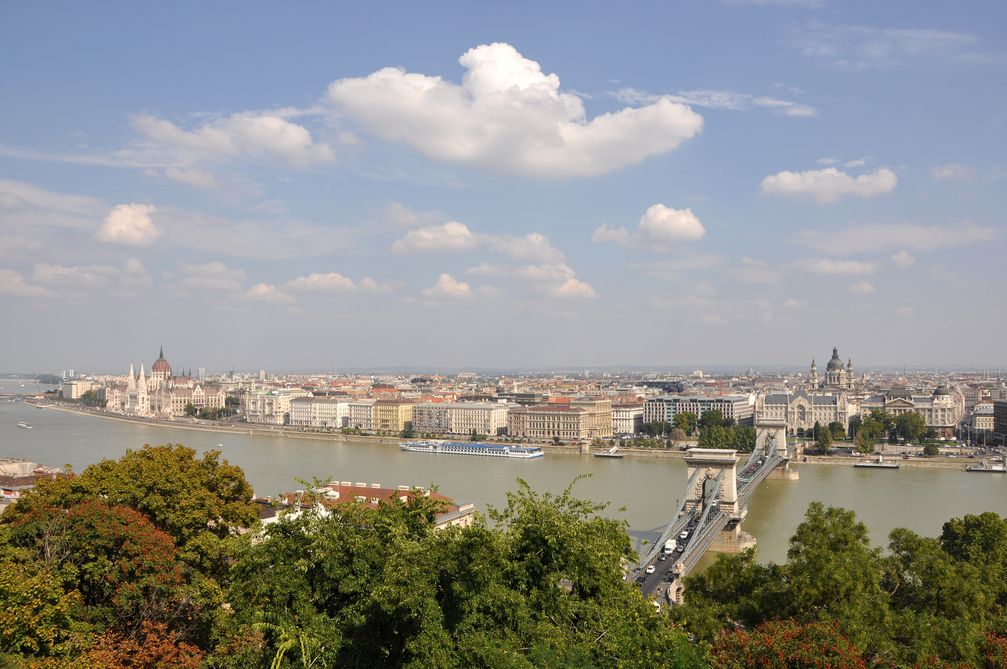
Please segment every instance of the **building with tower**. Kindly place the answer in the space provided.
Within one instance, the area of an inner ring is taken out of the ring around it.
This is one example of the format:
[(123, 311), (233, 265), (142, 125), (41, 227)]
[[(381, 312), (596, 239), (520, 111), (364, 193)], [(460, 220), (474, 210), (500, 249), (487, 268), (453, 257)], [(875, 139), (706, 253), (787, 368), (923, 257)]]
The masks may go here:
[(192, 377), (191, 373), (175, 375), (171, 365), (165, 357), (162, 347), (147, 376), (142, 362), (138, 375), (132, 363), (124, 383), (113, 384), (102, 389), (99, 396), (106, 401), (106, 409), (134, 416), (166, 418), (185, 415), (190, 406), (196, 410), (216, 410), (225, 408), (226, 393), (220, 386), (199, 382)]

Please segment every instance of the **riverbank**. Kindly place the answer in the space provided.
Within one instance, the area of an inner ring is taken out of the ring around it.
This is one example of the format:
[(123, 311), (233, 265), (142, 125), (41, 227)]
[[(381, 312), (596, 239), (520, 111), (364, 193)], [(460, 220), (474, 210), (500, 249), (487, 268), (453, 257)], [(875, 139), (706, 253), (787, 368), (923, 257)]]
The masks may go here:
[[(110, 420), (161, 428), (191, 430), (248, 436), (279, 437), (293, 439), (332, 441), (342, 443), (368, 443), (386, 445), (399, 445), (401, 438), (365, 434), (345, 435), (340, 433), (308, 431), (295, 428), (246, 424), (228, 425), (196, 419), (164, 420), (121, 415), (75, 405), (29, 400), (25, 402), (41, 409), (50, 409)], [(974, 464), (979, 461), (972, 459), (938, 457), (930, 458), (912, 458), (905, 460), (894, 457), (889, 461), (913, 468), (964, 470), (968, 464)], [(639, 448), (625, 447), (618, 450), (630, 458), (665, 459), (682, 459), (686, 451), (675, 449)], [(834, 456), (804, 456), (792, 462), (792, 466), (808, 464), (852, 467), (854, 463), (866, 460), (866, 457)], [(544, 443), (532, 443), (547, 452), (576, 455), (584, 453), (579, 445)], [(602, 452), (608, 449), (595, 449), (591, 453)]]

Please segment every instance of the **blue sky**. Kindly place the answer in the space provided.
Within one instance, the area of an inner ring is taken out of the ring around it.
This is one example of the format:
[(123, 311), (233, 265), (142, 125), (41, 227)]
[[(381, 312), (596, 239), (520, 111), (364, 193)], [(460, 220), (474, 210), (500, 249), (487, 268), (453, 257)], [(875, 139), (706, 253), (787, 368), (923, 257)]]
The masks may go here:
[(335, 6), (328, 3), (191, 3), (141, 7), (133, 3), (7, 3), (0, 11), (0, 85), (0, 303), (8, 319), (0, 337), (0, 369), (116, 369), (151, 357), (161, 343), (176, 364), (227, 368), (469, 367), (803, 365), (837, 345), (860, 365), (1005, 366), (1002, 332), (1007, 323), (1002, 284), (1007, 133), (1007, 10), (999, 3), (863, 3), (839, 0), (736, 0), (720, 2), (638, 3), (616, 12), (610, 3), (512, 3), (495, 9), (459, 3)]

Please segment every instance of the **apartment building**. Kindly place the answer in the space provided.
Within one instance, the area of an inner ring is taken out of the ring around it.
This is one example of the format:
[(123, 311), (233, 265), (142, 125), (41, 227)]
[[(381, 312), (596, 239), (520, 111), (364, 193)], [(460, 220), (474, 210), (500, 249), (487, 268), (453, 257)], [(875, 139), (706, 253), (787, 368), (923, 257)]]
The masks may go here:
[(755, 403), (755, 394), (735, 394), (731, 395), (664, 395), (644, 400), (644, 422), (672, 422), (677, 413), (694, 413), (697, 417), (710, 410), (719, 410), (725, 418), (734, 419), (736, 423), (752, 423)]
[(413, 429), (418, 432), (429, 433), (468, 435), (474, 433), (482, 435), (500, 435), (506, 430), (507, 422), (508, 405), (500, 403), (482, 402), (449, 402), (441, 403), (427, 402), (413, 406)]
[(373, 406), (372, 430), (383, 432), (400, 432), (412, 427), (414, 403), (392, 399), (378, 399)]
[(509, 435), (524, 438), (536, 439), (587, 440), (598, 438), (607, 438), (612, 436), (612, 407), (610, 399), (595, 399), (591, 398), (566, 402), (512, 407), (507, 416), (507, 430)]

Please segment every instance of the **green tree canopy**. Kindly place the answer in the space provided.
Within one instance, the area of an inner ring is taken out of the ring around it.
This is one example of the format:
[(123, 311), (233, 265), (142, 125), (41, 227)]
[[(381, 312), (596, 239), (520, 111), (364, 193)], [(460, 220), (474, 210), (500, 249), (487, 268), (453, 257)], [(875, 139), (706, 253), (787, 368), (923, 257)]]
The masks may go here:
[(927, 429), (924, 419), (916, 412), (909, 411), (901, 414), (895, 419), (894, 424), (895, 429), (899, 437), (911, 442), (920, 442), (923, 438)]
[(674, 414), (673, 421), (674, 426), (682, 430), (688, 435), (692, 435), (697, 428), (698, 423), (698, 419), (695, 413), (689, 412), (683, 412)]

